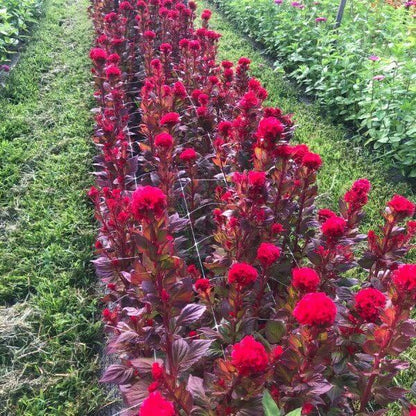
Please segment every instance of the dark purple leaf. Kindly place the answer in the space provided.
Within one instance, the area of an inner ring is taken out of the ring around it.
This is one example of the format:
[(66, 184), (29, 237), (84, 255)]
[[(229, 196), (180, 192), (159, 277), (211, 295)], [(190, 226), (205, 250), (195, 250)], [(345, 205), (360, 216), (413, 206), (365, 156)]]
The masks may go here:
[(182, 310), (178, 318), (177, 319), (176, 326), (178, 327), (182, 326), (186, 326), (196, 322), (203, 315), (207, 308), (203, 305), (197, 304), (187, 304)]
[(105, 370), (104, 374), (100, 380), (100, 382), (105, 383), (122, 384), (126, 384), (132, 377), (134, 373), (134, 368), (130, 367), (120, 364), (112, 364)]

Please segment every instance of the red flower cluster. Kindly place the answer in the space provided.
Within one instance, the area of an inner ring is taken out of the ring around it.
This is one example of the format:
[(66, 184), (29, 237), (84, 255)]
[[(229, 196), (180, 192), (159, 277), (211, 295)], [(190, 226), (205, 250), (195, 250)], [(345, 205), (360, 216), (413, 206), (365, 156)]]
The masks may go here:
[(233, 365), (242, 376), (250, 376), (264, 371), (267, 367), (269, 363), (269, 357), (263, 345), (255, 340), (252, 336), (246, 336), (238, 343), (233, 346), (231, 356)]
[(384, 307), (386, 303), (386, 297), (379, 290), (372, 288), (367, 288), (359, 291), (355, 296), (355, 308), (359, 316), (366, 321), (371, 322), (375, 322), (379, 316), (380, 312), (380, 309)]
[(292, 270), (292, 285), (297, 289), (304, 292), (315, 292), (320, 284), (320, 278), (317, 272), (313, 269), (306, 267), (304, 268), (296, 268)]
[[(212, 409), (221, 414), (244, 413), (247, 401), (257, 402), (267, 387), (285, 414), (303, 405), (302, 414), (324, 412), (327, 388), (354, 376), (362, 390), (332, 389), (335, 412), (352, 414), (359, 407), (361, 412), (372, 401), (377, 402), (381, 386), (388, 396), (389, 382), (400, 369), (392, 352), (402, 353), (409, 342), (409, 313), (416, 297), (415, 265), (400, 265), (402, 254), (410, 249), (416, 226), (412, 220), (405, 226), (399, 222), (414, 212), (414, 203), (396, 195), (390, 202), (378, 233), (369, 233), (369, 248), (361, 257), (363, 236), (358, 230), (363, 205), (367, 202), (370, 185), (365, 178), (355, 182), (339, 204), (339, 214), (321, 209), (316, 217), (316, 173), (323, 161), (304, 144), (290, 145), (294, 130), (292, 119), (276, 107), (264, 108), (267, 91), (249, 72), (250, 59), (241, 58), (236, 65), (228, 61), (217, 63), (219, 34), (209, 29), (210, 10), (202, 12), (202, 28), (194, 28), (196, 3), (179, 0), (91, 1), (91, 15), (96, 23), (96, 46), (91, 52), (98, 105), (96, 117), (97, 185), (89, 191), (100, 226), (95, 248), (98, 257), (94, 262), (106, 292), (103, 319), (119, 362), (109, 367), (101, 381), (120, 385), (127, 408), (140, 408), (140, 416), (190, 414), (198, 405), (202, 412)], [(335, 372), (331, 369), (338, 360), (357, 362), (365, 352), (370, 370), (379, 358), (380, 368), (390, 369), (381, 376), (347, 365)], [(363, 289), (354, 296), (353, 268), (361, 268), (369, 283), (381, 290)], [(376, 355), (371, 353), (374, 334), (384, 338)], [(158, 353), (158, 362), (145, 372), (154, 348)], [(199, 386), (203, 387), (209, 402), (200, 401)], [(225, 362), (213, 352), (221, 349), (229, 358)], [(270, 354), (255, 337), (270, 345)], [(261, 265), (261, 279), (252, 262)], [(396, 318), (394, 326), (387, 323), (389, 315)], [(286, 394), (301, 389), (303, 396)], [(312, 266), (292, 269), (296, 263)], [(291, 269), (292, 286), (286, 284)], [(142, 403), (144, 393), (150, 396)]]
[(300, 324), (315, 327), (325, 327), (333, 324), (335, 320), (337, 309), (335, 303), (324, 293), (318, 292), (316, 293), (308, 293), (298, 302), (293, 312), (293, 314)]
[(311, 171), (315, 171), (319, 169), (320, 168), (322, 164), (322, 160), (319, 154), (317, 154), (310, 152), (308, 152), (303, 156), (302, 161), (302, 165), (311, 170)]
[(132, 195), (131, 210), (134, 217), (137, 221), (145, 220), (149, 220), (155, 217), (157, 218), (162, 216), (166, 207), (167, 202), (165, 194), (158, 188), (150, 186), (146, 186), (137, 189)]
[(107, 52), (101, 48), (92, 48), (90, 52), (90, 58), (98, 64), (103, 64), (106, 62), (107, 58)]
[(273, 117), (268, 117), (262, 119), (259, 123), (257, 134), (258, 137), (266, 142), (266, 144), (274, 143), (284, 131), (284, 126), (277, 118)]
[(170, 149), (173, 145), (174, 141), (172, 136), (169, 134), (164, 132), (157, 135), (154, 142), (156, 147), (160, 147), (166, 149)]
[(138, 416), (156, 416), (154, 415), (163, 416), (175, 416), (175, 410), (172, 402), (168, 401), (162, 396), (160, 392), (156, 391), (151, 393), (147, 399), (143, 403), (140, 409)]
[(280, 248), (270, 243), (261, 243), (257, 251), (257, 259), (259, 260), (263, 267), (269, 267), (279, 259), (281, 250), (280, 249)]
[(357, 211), (361, 209), (368, 201), (368, 195), (370, 191), (371, 187), (370, 183), (367, 179), (363, 178), (355, 181), (350, 190), (345, 193), (344, 197), (344, 201), (348, 203), (349, 207), (349, 212)]
[(266, 181), (266, 176), (265, 172), (251, 171), (248, 174), (248, 182), (250, 186), (257, 188), (261, 188), (265, 185)]
[(164, 115), (160, 120), (160, 125), (163, 126), (173, 126), (179, 123), (180, 122), (180, 118), (178, 113), (174, 112), (172, 112)]
[(179, 157), (184, 162), (192, 162), (197, 159), (197, 154), (193, 148), (187, 148), (182, 151)]
[(343, 236), (346, 229), (346, 222), (344, 218), (336, 216), (331, 216), (323, 223), (321, 228), (324, 236), (330, 240), (335, 240)]
[(415, 204), (410, 201), (406, 198), (400, 195), (396, 194), (388, 203), (388, 205), (392, 211), (394, 215), (395, 215), (401, 218), (411, 217), (414, 215), (415, 211)]
[(401, 296), (404, 298), (408, 297), (416, 299), (416, 264), (404, 264), (394, 271), (393, 276), (393, 282)]
[(228, 282), (231, 284), (236, 284), (241, 287), (245, 287), (255, 282), (258, 277), (258, 273), (256, 269), (250, 265), (246, 263), (237, 263), (232, 265), (229, 271), (228, 276)]
[(201, 279), (196, 280), (195, 285), (195, 289), (198, 291), (205, 292), (211, 287), (209, 279), (203, 278), (199, 278)]

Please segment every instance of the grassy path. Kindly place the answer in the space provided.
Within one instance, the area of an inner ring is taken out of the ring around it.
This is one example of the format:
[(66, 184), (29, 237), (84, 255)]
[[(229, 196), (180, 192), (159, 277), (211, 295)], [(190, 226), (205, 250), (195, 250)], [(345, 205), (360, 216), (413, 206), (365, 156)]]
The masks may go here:
[[(297, 90), (285, 79), (283, 75), (275, 72), (267, 59), (242, 33), (223, 17), (215, 7), (206, 0), (199, 0), (199, 8), (209, 8), (215, 11), (210, 22), (211, 27), (222, 34), (219, 51), (219, 58), (236, 62), (242, 55), (252, 59), (252, 74), (263, 82), (269, 93), (268, 104), (274, 106), (278, 106), (288, 113), (293, 113), (298, 127), (296, 131), (296, 140), (307, 144), (323, 157), (324, 165), (318, 176), (318, 184), (322, 194), (318, 203), (321, 207), (331, 207), (336, 209), (338, 200), (355, 179), (366, 177), (371, 181), (373, 188), (367, 208), (364, 228), (376, 228), (381, 221), (380, 211), (394, 193), (400, 193), (415, 201), (416, 197), (408, 183), (393, 181), (386, 170), (382, 162), (377, 161), (363, 149), (354, 145), (346, 139), (348, 132), (340, 125), (335, 125), (329, 120), (322, 117), (317, 105), (300, 102)], [(400, 383), (410, 388), (415, 379), (416, 371), (416, 341), (414, 347), (404, 354), (404, 358), (410, 362), (411, 368), (401, 375)], [(401, 414), (398, 406), (394, 406), (388, 414), (394, 416)], [(412, 262), (416, 262), (416, 253), (412, 253), (409, 257)]]
[(92, 130), (90, 75), (87, 55), (92, 39), (92, 31), (87, 14), (88, 0), (45, 0), (44, 13), (18, 65), (12, 73), (5, 89), (0, 91), (0, 306), (0, 413), (8, 416), (17, 415), (93, 415), (104, 402), (104, 394), (97, 383), (99, 370), (98, 353), (101, 346), (100, 324), (96, 322), (97, 296), (93, 291), (95, 278), (90, 263), (94, 231), (91, 210), (85, 197), (85, 190), (89, 184), (93, 150), (89, 143)]

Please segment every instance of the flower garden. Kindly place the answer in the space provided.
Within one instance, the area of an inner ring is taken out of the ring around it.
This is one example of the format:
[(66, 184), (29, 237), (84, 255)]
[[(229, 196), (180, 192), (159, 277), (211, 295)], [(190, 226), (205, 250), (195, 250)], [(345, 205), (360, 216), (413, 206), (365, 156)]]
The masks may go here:
[[(229, 14), (235, 5), (231, 24), (204, 2), (174, 0), (86, 1), (45, 0), (43, 16), (17, 67), (11, 71), (1, 98), (2, 191), (0, 291), (3, 319), (0, 323), (2, 359), (0, 393), (6, 415), (123, 415), (127, 416), (222, 415), (415, 415), (415, 322), (412, 317), (416, 299), (415, 208), (411, 180), (393, 180), (388, 155), (369, 153), (348, 143), (348, 130), (321, 116), (324, 106), (299, 104), (298, 93), (238, 31), (244, 12), (254, 22), (266, 12), (265, 0), (244, 8), (242, 2), (212, 0)], [(403, 109), (403, 123), (397, 123), (393, 132), (412, 145), (411, 112)], [(319, 31), (326, 20), (315, 16), (311, 39), (327, 42)], [(305, 35), (292, 20), (287, 33), (291, 39)], [(408, 90), (396, 100), (412, 100), (411, 69)], [(413, 162), (395, 167), (412, 176)], [(404, 20), (412, 4), (397, 11)], [(285, 32), (277, 27), (277, 46)], [(303, 13), (307, 5), (289, 6)], [(328, 96), (347, 97), (334, 90)], [(266, 7), (289, 7), (276, 2)], [(345, 105), (345, 115), (354, 113)]]

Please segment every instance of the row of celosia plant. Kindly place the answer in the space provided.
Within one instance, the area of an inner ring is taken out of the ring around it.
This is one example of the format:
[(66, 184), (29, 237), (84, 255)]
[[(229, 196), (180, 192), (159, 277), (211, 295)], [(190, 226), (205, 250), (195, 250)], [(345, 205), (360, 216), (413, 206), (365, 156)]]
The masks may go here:
[(210, 10), (202, 11), (202, 28), (194, 28), (196, 3), (176, 0), (141, 0), (137, 1), (92, 0), (91, 11), (97, 34), (96, 45), (91, 51), (97, 98), (95, 142), (99, 153), (96, 159), (96, 186), (89, 191), (101, 228), (96, 244), (96, 270), (107, 290), (103, 317), (109, 336), (108, 352), (118, 358), (106, 371), (101, 381), (118, 384), (126, 405), (125, 415), (264, 415), (262, 403), (270, 403), (272, 397), (283, 414), (301, 408), (302, 414), (383, 414), (385, 405), (403, 398), (404, 413), (413, 412), (404, 399), (406, 390), (392, 385), (393, 378), (408, 365), (397, 357), (408, 348), (416, 330), (409, 315), (416, 298), (416, 265), (401, 264), (400, 260), (408, 251), (416, 229), (416, 222), (406, 220), (414, 216), (415, 204), (396, 194), (383, 212), (384, 225), (364, 236), (357, 231), (371, 186), (366, 179), (357, 180), (341, 201), (338, 215), (327, 209), (316, 211), (314, 203), (317, 194), (316, 175), (323, 161), (305, 145), (290, 145), (294, 127), (291, 118), (276, 108), (262, 107), (268, 92), (249, 73), (250, 60), (242, 57), (236, 66), (227, 61), (216, 63), (219, 34), (209, 29)]

